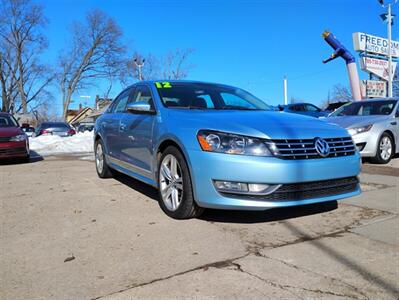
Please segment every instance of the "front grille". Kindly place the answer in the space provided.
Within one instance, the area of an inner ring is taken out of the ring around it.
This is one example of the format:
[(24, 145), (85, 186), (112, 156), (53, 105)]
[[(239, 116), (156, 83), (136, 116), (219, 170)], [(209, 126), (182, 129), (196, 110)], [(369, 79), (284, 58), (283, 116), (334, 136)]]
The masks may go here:
[(242, 195), (227, 193), (222, 193), (223, 195), (240, 199), (278, 202), (289, 201), (295, 201), (339, 195), (347, 193), (353, 192), (358, 188), (359, 182), (357, 177), (349, 177), (345, 178), (328, 180), (300, 183), (288, 184), (284, 184), (274, 192), (268, 195)]
[(11, 138), (9, 137), (0, 137), (0, 143), (3, 142), (9, 142)]
[(19, 147), (15, 148), (0, 148), (0, 155), (13, 154), (21, 154), (26, 153), (26, 148), (24, 147)]
[[(283, 159), (290, 160), (305, 159), (309, 159), (324, 158), (318, 154), (315, 147), (315, 139), (281, 139), (277, 140), (271, 140), (268, 144), (271, 149), (276, 148), (275, 156)], [(336, 157), (354, 155), (356, 150), (351, 137), (343, 137), (341, 138), (326, 138), (324, 139), (328, 144), (330, 148), (330, 153), (327, 157)]]

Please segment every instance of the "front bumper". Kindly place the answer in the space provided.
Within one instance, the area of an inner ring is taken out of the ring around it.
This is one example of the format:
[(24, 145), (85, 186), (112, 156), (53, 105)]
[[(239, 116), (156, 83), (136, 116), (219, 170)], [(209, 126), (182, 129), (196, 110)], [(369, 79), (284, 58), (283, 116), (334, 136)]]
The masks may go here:
[(0, 159), (21, 158), (27, 157), (29, 154), (29, 148), (28, 141), (20, 141), (18, 142), (4, 142), (0, 143)]
[(373, 133), (372, 129), (371, 131), (358, 134), (352, 136), (352, 138), (356, 146), (363, 145), (364, 145), (360, 152), (361, 156), (364, 157), (374, 157), (376, 154), (379, 136), (378, 138), (378, 134)]
[(331, 201), (354, 196), (361, 192), (358, 184), (354, 190), (338, 192), (334, 195), (326, 196), (317, 196), (304, 199), (291, 199), (281, 199), (277, 201), (268, 199), (258, 199), (251, 197), (222, 194), (217, 191), (213, 184), (213, 180), (220, 180), (251, 183), (286, 184), (307, 183), (341, 178), (356, 177), (360, 171), (360, 154), (343, 157), (318, 159), (287, 160), (271, 157), (258, 157), (205, 152), (198, 150), (191, 150), (188, 156), (192, 179), (195, 198), (199, 206), (209, 208), (234, 209), (257, 210), (263, 210), (268, 208), (294, 206), (322, 202)]

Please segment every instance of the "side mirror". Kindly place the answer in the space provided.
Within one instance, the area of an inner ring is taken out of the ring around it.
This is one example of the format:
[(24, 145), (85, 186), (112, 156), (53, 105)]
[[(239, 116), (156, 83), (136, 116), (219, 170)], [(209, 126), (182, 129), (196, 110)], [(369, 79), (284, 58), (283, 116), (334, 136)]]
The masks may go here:
[(137, 102), (129, 103), (126, 108), (127, 111), (133, 113), (143, 113), (154, 114), (155, 112), (151, 107), (151, 105), (146, 102), (139, 101)]

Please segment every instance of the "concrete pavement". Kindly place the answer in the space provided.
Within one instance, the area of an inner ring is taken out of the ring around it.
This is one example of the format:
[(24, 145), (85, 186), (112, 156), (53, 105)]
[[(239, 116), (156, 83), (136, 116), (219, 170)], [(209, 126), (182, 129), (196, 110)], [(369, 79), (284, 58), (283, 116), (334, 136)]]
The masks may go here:
[(200, 219), (177, 221), (166, 217), (158, 207), (156, 190), (122, 175), (115, 179), (101, 180), (96, 176), (92, 162), (79, 160), (75, 158), (52, 158), (24, 165), (0, 165), (1, 232), (0, 273), (0, 299), (203, 299), (278, 299), (325, 298), (374, 299), (397, 299), (399, 295), (399, 251), (398, 230), (399, 218), (398, 177), (367, 174), (361, 174), (364, 191), (362, 196), (340, 202), (338, 207), (333, 204), (255, 212), (207, 211)]

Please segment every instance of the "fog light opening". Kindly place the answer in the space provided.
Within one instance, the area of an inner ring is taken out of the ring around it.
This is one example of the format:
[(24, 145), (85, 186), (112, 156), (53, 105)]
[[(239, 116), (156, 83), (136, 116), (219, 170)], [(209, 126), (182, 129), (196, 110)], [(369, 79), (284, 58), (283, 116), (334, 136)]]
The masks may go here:
[(217, 191), (223, 193), (241, 194), (254, 195), (265, 195), (270, 194), (277, 190), (281, 185), (277, 184), (256, 183), (252, 183), (236, 182), (228, 181), (214, 180), (214, 185)]
[(214, 182), (216, 189), (222, 192), (248, 192), (248, 185), (245, 183), (238, 182), (224, 181), (216, 181)]
[(356, 146), (357, 150), (360, 152), (365, 148), (366, 144), (365, 142), (363, 143), (357, 143)]
[(271, 185), (265, 184), (249, 184), (248, 187), (250, 192), (257, 193), (261, 193), (266, 191), (270, 186)]

